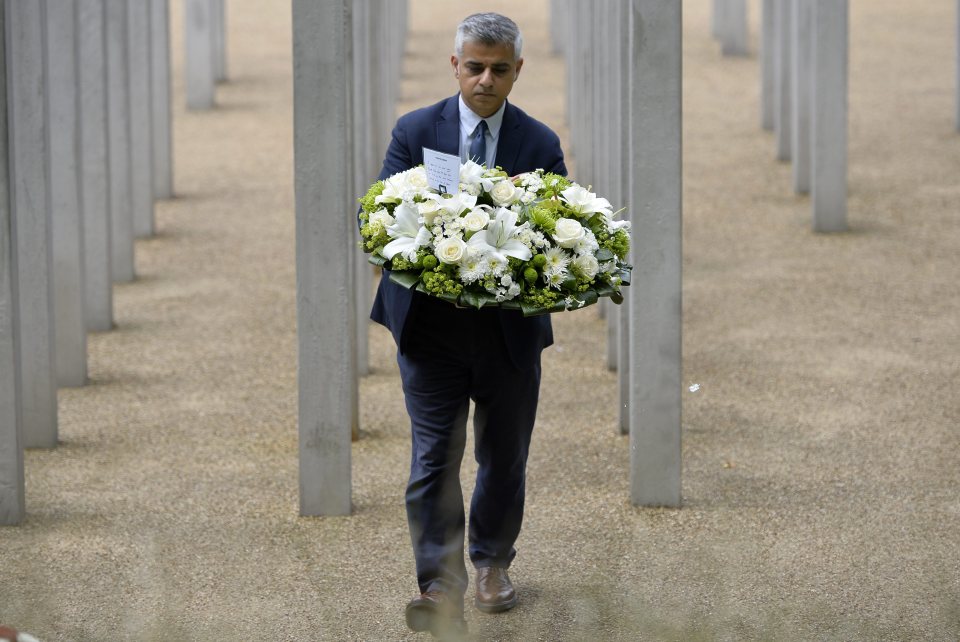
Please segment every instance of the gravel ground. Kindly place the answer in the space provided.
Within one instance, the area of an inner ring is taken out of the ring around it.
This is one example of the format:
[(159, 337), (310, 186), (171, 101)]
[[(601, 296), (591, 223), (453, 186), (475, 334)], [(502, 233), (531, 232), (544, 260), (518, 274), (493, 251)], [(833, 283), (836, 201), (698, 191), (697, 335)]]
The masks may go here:
[[(789, 166), (775, 162), (773, 136), (759, 130), (757, 58), (722, 59), (709, 35), (709, 0), (685, 2), (684, 383), (702, 387), (684, 396), (683, 508), (635, 509), (628, 502), (628, 443), (616, 433), (616, 380), (604, 365), (606, 327), (593, 310), (556, 316), (557, 345), (545, 353), (541, 410), (529, 468), (527, 517), (512, 575), (522, 596), (518, 609), (495, 617), (467, 611), (476, 640), (631, 640), (960, 639), (960, 406), (956, 392), (960, 363), (960, 180), (960, 135), (953, 131), (955, 2), (852, 2), (849, 234), (813, 235), (808, 200), (791, 194)], [(362, 381), (362, 438), (353, 448), (355, 514), (347, 518), (299, 518), (297, 510), (296, 360), (289, 15), (255, 0), (230, 0), (230, 82), (221, 87), (217, 111), (184, 113), (179, 39), (174, 47), (176, 199), (158, 204), (158, 235), (137, 244), (138, 281), (116, 287), (116, 331), (90, 336), (90, 386), (60, 391), (62, 444), (55, 450), (26, 453), (28, 518), (20, 527), (0, 529), (0, 620), (47, 640), (417, 640), (403, 627), (402, 608), (416, 590), (402, 502), (410, 440), (390, 337), (371, 325), (371, 375)], [(562, 63), (547, 50), (546, 2), (413, 0), (401, 112), (456, 91), (446, 58), (455, 23), (467, 13), (489, 7), (514, 16), (526, 33), (526, 63), (512, 99), (565, 136)], [(472, 461), (463, 470), (465, 490), (472, 489)]]

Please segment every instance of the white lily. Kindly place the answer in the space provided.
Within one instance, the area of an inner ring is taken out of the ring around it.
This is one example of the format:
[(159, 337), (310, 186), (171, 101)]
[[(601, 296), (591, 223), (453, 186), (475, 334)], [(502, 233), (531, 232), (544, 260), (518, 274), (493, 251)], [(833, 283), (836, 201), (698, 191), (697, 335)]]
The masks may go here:
[(406, 201), (397, 206), (394, 212), (395, 222), (386, 228), (387, 234), (393, 239), (382, 250), (383, 256), (390, 261), (396, 254), (401, 254), (410, 261), (414, 259), (417, 249), (428, 244), (432, 237), (429, 231), (419, 223), (419, 212), (417, 208)]
[(459, 180), (461, 184), (468, 185), (478, 185), (482, 186), (483, 190), (488, 192), (493, 189), (494, 181), (484, 175), (487, 170), (482, 165), (478, 164), (471, 160), (461, 164)]
[(518, 216), (516, 212), (503, 208), (499, 208), (493, 221), (489, 223), (486, 229), (477, 232), (468, 240), (468, 245), (486, 253), (503, 263), (507, 263), (507, 257), (513, 257), (522, 260), (529, 260), (532, 256), (532, 251), (516, 237), (525, 227), (516, 225)]
[(577, 184), (575, 184), (561, 192), (562, 199), (567, 203), (570, 208), (581, 214), (603, 213), (609, 219), (612, 215), (612, 207), (608, 200), (604, 198), (598, 198), (596, 194)]
[(473, 209), (476, 205), (477, 197), (464, 192), (461, 192), (447, 198), (443, 195), (431, 193), (425, 194), (425, 198), (433, 200), (437, 202), (440, 209), (444, 210), (456, 216), (460, 215), (465, 211)]

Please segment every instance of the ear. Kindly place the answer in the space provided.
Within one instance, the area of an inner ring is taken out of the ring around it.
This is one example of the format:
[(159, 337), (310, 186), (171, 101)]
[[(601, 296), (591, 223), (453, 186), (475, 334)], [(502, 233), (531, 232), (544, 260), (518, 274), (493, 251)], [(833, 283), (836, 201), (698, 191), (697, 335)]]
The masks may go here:
[(524, 60), (525, 59), (521, 58), (516, 61), (515, 72), (515, 80), (517, 79), (520, 73)]
[(459, 61), (456, 55), (451, 55), (451, 60), (450, 58), (452, 69), (453, 67), (455, 77), (459, 78)]

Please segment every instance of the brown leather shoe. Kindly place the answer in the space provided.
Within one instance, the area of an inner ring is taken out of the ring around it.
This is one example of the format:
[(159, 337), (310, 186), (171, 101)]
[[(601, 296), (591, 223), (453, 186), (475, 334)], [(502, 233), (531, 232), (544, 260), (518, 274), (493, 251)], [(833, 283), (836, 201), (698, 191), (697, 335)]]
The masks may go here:
[(439, 591), (428, 591), (411, 600), (406, 607), (405, 614), (407, 626), (415, 632), (422, 632), (429, 631), (434, 637), (451, 640), (459, 639), (467, 633), (467, 626), (463, 617), (462, 604), (457, 604), (447, 593)]
[(513, 608), (518, 603), (518, 598), (505, 568), (489, 567), (482, 567), (477, 569), (476, 578), (476, 591), (475, 604), (478, 609), (486, 613), (494, 613), (506, 611)]

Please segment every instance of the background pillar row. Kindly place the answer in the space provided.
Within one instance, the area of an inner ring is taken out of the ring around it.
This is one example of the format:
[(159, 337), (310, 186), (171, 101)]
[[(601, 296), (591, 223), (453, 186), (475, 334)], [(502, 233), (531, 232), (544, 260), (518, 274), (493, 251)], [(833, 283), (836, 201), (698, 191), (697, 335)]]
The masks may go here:
[(127, 8), (127, 0), (106, 0), (108, 128), (108, 145), (110, 197), (109, 204), (111, 228), (111, 268), (114, 282), (131, 282), (135, 275), (134, 257), (130, 122), (130, 99)]

